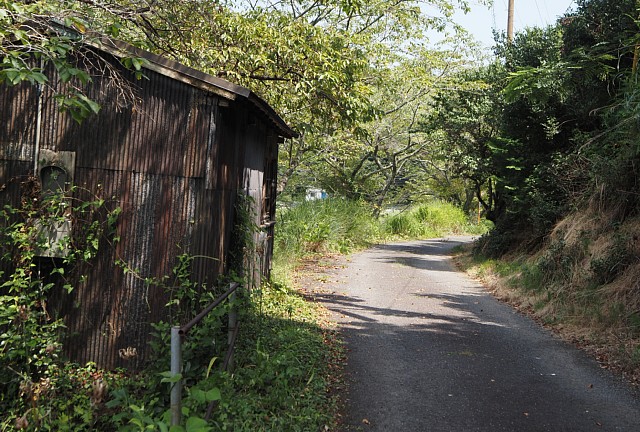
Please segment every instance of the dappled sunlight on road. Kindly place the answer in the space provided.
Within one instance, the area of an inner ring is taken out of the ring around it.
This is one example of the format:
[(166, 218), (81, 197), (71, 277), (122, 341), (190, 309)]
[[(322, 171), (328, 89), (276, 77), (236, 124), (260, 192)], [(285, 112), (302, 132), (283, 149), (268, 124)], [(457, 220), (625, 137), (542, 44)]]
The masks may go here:
[(603, 430), (633, 430), (640, 422), (640, 412), (634, 399), (624, 392), (617, 393), (611, 383), (601, 376), (599, 366), (575, 350), (568, 349), (557, 339), (506, 305), (498, 302), (480, 286), (455, 270), (446, 252), (459, 242), (431, 240), (378, 246), (350, 258), (344, 266), (337, 266), (321, 278), (305, 287), (306, 297), (324, 305), (338, 323), (347, 351), (350, 388), (344, 431), (361, 431), (364, 424), (366, 431), (521, 431), (596, 430), (598, 424), (623, 426)]

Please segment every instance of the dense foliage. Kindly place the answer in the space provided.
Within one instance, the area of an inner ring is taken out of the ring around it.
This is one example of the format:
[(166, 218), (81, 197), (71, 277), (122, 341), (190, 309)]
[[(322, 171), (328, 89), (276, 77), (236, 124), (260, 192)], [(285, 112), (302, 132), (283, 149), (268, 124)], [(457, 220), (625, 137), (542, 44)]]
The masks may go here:
[[(42, 86), (51, 85), (46, 66), (55, 68), (66, 89), (55, 98), (78, 122), (101, 109), (82, 92), (92, 78), (78, 63), (94, 31), (117, 38), (250, 88), (270, 103), (301, 135), (281, 145), (280, 195), (295, 204), (310, 186), (327, 189), (337, 199), (290, 206), (279, 213), (276, 258), (286, 262), (315, 251), (347, 251), (390, 236), (432, 236), (465, 224), (478, 205), (496, 228), (481, 241), (479, 249), (494, 257), (516, 249), (533, 251), (546, 241), (552, 245), (519, 276), (549, 299), (575, 304), (592, 297), (583, 310), (604, 317), (622, 315), (630, 332), (640, 333), (637, 301), (629, 294), (638, 286), (627, 270), (637, 262), (637, 234), (626, 223), (640, 215), (638, 121), (639, 10), (636, 0), (578, 0), (575, 10), (545, 29), (526, 29), (510, 41), (497, 37), (494, 62), (476, 61), (472, 46), (462, 33), (438, 48), (427, 44), (428, 31), (444, 31), (456, 6), (465, 9), (468, 2), (439, 0), (349, 2), (296, 0), (291, 2), (127, 0), (58, 0), (22, 1), (0, 0), (0, 85), (14, 85), (25, 81)], [(28, 421), (59, 430), (76, 423), (105, 429), (166, 428), (166, 395), (161, 392), (158, 375), (141, 375), (139, 386), (121, 374), (106, 374), (92, 367), (70, 365), (62, 362), (59, 335), (62, 323), (47, 316), (45, 302), (54, 284), (32, 277), (38, 263), (33, 260), (34, 237), (38, 232), (29, 209), (3, 210), (2, 260), (13, 263), (16, 272), (2, 274), (1, 343), (3, 428), (25, 428)], [(222, 430), (279, 429), (317, 430), (331, 421), (314, 407), (333, 404), (323, 392), (330, 372), (325, 367), (323, 330), (311, 323), (313, 312), (305, 311), (302, 300), (281, 285), (272, 285), (247, 306), (248, 342), (237, 358), (247, 368), (236, 375), (210, 374), (206, 367), (212, 359), (200, 354), (187, 398), (187, 408), (199, 414), (207, 403), (219, 399), (224, 413), (213, 422)], [(600, 219), (604, 242), (596, 249), (558, 221), (577, 209)], [(631, 288), (619, 291), (613, 310), (592, 309), (607, 296), (594, 288), (626, 274)], [(86, 244), (74, 245), (78, 263), (91, 258), (97, 233), (86, 232)], [(381, 224), (377, 217), (389, 210), (425, 202), (425, 195), (443, 200), (394, 213)], [(121, 62), (144, 80), (143, 59), (127, 58)], [(585, 282), (589, 295), (566, 290)], [(114, 391), (107, 406), (102, 381)], [(206, 429), (194, 413), (192, 430)], [(219, 321), (212, 320), (207, 330), (220, 333)], [(104, 205), (99, 200), (83, 209), (89, 212)], [(50, 278), (69, 278), (53, 267)], [(135, 97), (123, 88), (122, 97)]]
[[(0, 424), (1, 431), (13, 427), (24, 430), (30, 423), (33, 430), (41, 428), (64, 429), (73, 423), (86, 424), (95, 423), (98, 414), (94, 405), (105, 400), (107, 385), (118, 375), (99, 371), (92, 365), (80, 366), (67, 363), (63, 355), (64, 325), (63, 319), (55, 314), (56, 305), (64, 296), (76, 289), (92, 259), (103, 249), (117, 240), (114, 227), (120, 210), (97, 194), (86, 201), (74, 200), (60, 192), (50, 192), (42, 197), (35, 181), (28, 179), (20, 184), (25, 192), (20, 208), (4, 207), (0, 212), (0, 336), (0, 410), (3, 414)], [(65, 223), (70, 221), (78, 230), (78, 237), (72, 238), (68, 235), (57, 237), (51, 233), (65, 230)]]
[[(487, 216), (496, 222), (496, 228), (477, 244), (476, 255), (483, 270), (492, 268), (493, 274), (488, 280), (497, 293), (556, 329), (560, 333), (594, 353), (602, 364), (624, 374), (631, 382), (640, 383), (640, 284), (640, 246), (638, 231), (640, 226), (638, 116), (639, 5), (633, 0), (581, 0), (574, 10), (546, 29), (529, 29), (517, 35), (511, 43), (499, 37), (496, 48), (497, 62), (464, 75), (464, 79), (482, 79), (489, 90), (485, 92), (444, 94), (435, 99), (440, 107), (454, 114), (435, 116), (424, 123), (425, 127), (438, 128), (433, 119), (441, 119), (448, 133), (450, 159), (461, 168), (460, 175), (476, 184), (476, 192), (483, 202)], [(465, 106), (482, 115), (469, 116)]]
[(435, 98), (435, 110), (422, 122), (425, 130), (442, 131), (448, 161), (461, 178), (472, 184), (488, 218), (496, 223), (496, 230), (484, 241), (485, 252), (496, 256), (515, 248), (531, 249), (540, 245), (556, 222), (591, 196), (596, 188), (606, 188), (605, 199), (623, 204), (628, 215), (637, 212), (636, 185), (637, 147), (633, 138), (636, 131), (634, 98), (637, 92), (637, 6), (635, 1), (586, 0), (578, 2), (577, 10), (559, 19), (555, 25), (543, 29), (531, 28), (516, 35), (512, 42), (500, 36), (496, 43), (497, 62), (460, 74), (460, 80), (481, 82), (485, 85), (472, 91), (463, 90), (442, 93)]

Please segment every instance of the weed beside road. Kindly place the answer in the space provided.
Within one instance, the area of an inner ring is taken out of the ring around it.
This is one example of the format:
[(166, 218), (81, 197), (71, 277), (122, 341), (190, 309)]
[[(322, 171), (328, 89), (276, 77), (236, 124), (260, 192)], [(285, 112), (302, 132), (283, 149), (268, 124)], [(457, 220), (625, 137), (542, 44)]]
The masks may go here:
[[(491, 259), (470, 250), (458, 250), (456, 262), (460, 268), (483, 283), (497, 298), (510, 304), (523, 313), (528, 315), (566, 340), (589, 353), (604, 367), (612, 370), (634, 385), (640, 385), (640, 341), (638, 324), (634, 319), (638, 312), (633, 306), (635, 302), (620, 303), (620, 295), (610, 295), (612, 289), (619, 285), (619, 280), (602, 285), (596, 277), (588, 277), (578, 253), (574, 249), (558, 247), (557, 243), (550, 242), (549, 246), (534, 256), (525, 255)], [(592, 254), (585, 254), (586, 259), (599, 260)]]

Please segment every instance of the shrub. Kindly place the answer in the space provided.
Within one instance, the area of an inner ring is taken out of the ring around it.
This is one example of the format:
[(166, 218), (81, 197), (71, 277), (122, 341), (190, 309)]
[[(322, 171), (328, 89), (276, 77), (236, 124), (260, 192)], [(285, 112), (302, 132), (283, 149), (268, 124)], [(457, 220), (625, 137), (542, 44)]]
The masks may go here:
[(485, 232), (490, 228), (485, 224), (475, 225), (471, 223), (463, 211), (452, 204), (442, 201), (435, 200), (430, 202), (421, 204), (399, 213), (388, 216), (384, 222), (386, 232), (392, 235), (408, 238), (417, 238), (436, 237), (451, 234), (461, 234), (465, 233), (478, 234)]
[(381, 239), (381, 232), (379, 224), (373, 216), (370, 208), (361, 202), (338, 199), (328, 199), (315, 201), (306, 201), (292, 207), (279, 209), (275, 238), (275, 259), (281, 261), (287, 261), (295, 257), (301, 257), (311, 253), (322, 252), (338, 252), (345, 253)]
[[(104, 199), (97, 196), (86, 202), (73, 201), (71, 197), (57, 193), (44, 197), (23, 195), (19, 209), (7, 205), (0, 212), (0, 264), (5, 270), (0, 272), (3, 282), (0, 286), (0, 371), (0, 410), (4, 415), (2, 430), (11, 422), (18, 430), (29, 424), (36, 428), (55, 430), (69, 430), (74, 423), (80, 421), (88, 426), (97, 419), (97, 405), (89, 402), (92, 386), (98, 382), (98, 372), (67, 363), (63, 359), (62, 344), (63, 322), (49, 302), (55, 292), (59, 297), (73, 291), (74, 285), (81, 277), (81, 269), (91, 261), (101, 247), (116, 241), (114, 229), (120, 209), (108, 210)], [(77, 233), (73, 236), (68, 234), (58, 241), (47, 241), (48, 230), (72, 218)], [(65, 256), (59, 258), (43, 257), (63, 251)], [(21, 185), (25, 190), (28, 185), (34, 190), (30, 178)]]
[(426, 225), (419, 222), (411, 213), (404, 212), (389, 216), (385, 222), (386, 231), (395, 236), (408, 237), (422, 237), (427, 235)]

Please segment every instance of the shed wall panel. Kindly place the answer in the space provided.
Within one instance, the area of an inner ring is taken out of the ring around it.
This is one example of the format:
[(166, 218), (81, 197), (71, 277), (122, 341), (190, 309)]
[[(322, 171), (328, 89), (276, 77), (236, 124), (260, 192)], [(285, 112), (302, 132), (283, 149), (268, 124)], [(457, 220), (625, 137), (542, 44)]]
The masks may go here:
[[(206, 146), (212, 111), (217, 103), (218, 98), (154, 72), (146, 71), (147, 79), (133, 81), (132, 90), (136, 102), (130, 101), (123, 107), (109, 78), (95, 77), (92, 85), (86, 88), (87, 95), (101, 105), (100, 115), (88, 117), (80, 125), (67, 114), (60, 112), (57, 102), (50, 91), (43, 95), (43, 116), (47, 119), (42, 128), (41, 147), (57, 151), (76, 151), (78, 167), (128, 171), (187, 177), (204, 177)], [(63, 91), (66, 87), (59, 83), (53, 90)], [(129, 73), (125, 70), (121, 70), (124, 75)]]
[[(70, 294), (57, 290), (51, 304), (68, 325), (65, 348), (70, 357), (80, 362), (93, 361), (104, 367), (140, 368), (146, 358), (151, 323), (171, 318), (166, 307), (169, 296), (165, 288), (149, 282), (170, 275), (181, 254), (196, 256), (192, 265), (192, 279), (204, 289), (214, 289), (217, 277), (228, 270), (226, 262), (234, 221), (236, 195), (240, 189), (249, 193), (255, 201), (257, 222), (264, 200), (264, 176), (268, 126), (250, 116), (247, 105), (239, 103), (219, 105), (220, 97), (151, 71), (144, 71), (148, 79), (136, 80), (115, 59), (112, 63), (127, 79), (136, 99), (123, 104), (109, 77), (96, 73), (91, 84), (86, 87), (87, 95), (101, 105), (100, 112), (78, 124), (68, 113), (60, 112), (54, 93), (66, 89), (53, 78), (52, 85), (39, 89), (35, 86), (0, 87), (0, 187), (0, 202), (18, 206), (24, 195), (20, 185), (32, 175), (37, 149), (76, 152), (74, 203), (102, 199), (107, 209), (122, 208), (116, 227), (118, 240), (102, 238), (97, 256), (68, 275), (75, 288)], [(82, 236), (79, 223), (74, 225), (74, 238)]]
[(38, 108), (38, 91), (36, 87), (24, 84), (10, 87), (0, 84), (0, 130), (0, 160), (17, 161), (29, 161), (33, 159), (34, 146), (36, 139), (36, 129)]

